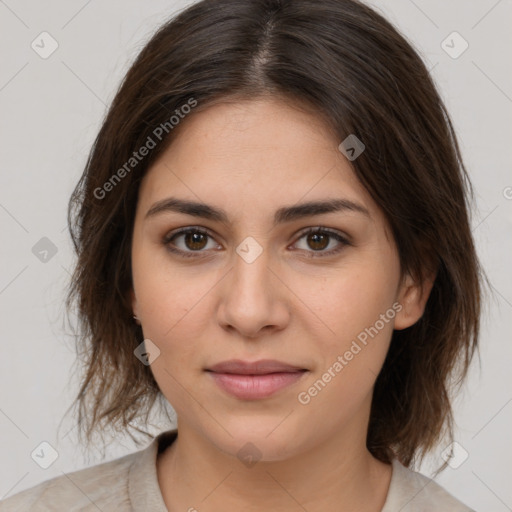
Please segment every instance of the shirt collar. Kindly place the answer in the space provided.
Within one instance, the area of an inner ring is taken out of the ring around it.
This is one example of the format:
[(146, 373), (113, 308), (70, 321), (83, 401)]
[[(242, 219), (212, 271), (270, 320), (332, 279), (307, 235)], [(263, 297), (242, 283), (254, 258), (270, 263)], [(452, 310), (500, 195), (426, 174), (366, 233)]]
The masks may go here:
[(129, 471), (128, 480), (128, 491), (130, 500), (134, 511), (139, 512), (150, 510), (153, 512), (168, 512), (158, 483), (157, 468), (157, 455), (160, 453), (176, 439), (177, 435), (177, 429), (163, 432), (156, 437), (148, 447), (141, 451)]

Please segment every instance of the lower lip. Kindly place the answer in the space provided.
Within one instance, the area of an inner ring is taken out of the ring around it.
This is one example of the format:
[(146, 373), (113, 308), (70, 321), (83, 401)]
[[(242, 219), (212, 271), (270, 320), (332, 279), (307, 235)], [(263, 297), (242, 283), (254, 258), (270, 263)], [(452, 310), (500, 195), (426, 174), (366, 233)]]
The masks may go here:
[(270, 396), (282, 389), (296, 382), (303, 377), (304, 371), (298, 372), (286, 372), (261, 375), (252, 375), (230, 374), (209, 372), (218, 386), (225, 391), (239, 399), (250, 400), (262, 399)]

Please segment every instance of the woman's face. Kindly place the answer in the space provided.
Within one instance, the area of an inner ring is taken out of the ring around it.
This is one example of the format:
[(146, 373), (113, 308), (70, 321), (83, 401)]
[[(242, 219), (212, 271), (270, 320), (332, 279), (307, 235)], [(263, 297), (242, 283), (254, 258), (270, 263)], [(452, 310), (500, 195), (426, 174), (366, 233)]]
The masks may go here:
[[(184, 120), (176, 139), (146, 174), (140, 188), (132, 245), (133, 309), (142, 324), (144, 334), (161, 352), (150, 366), (160, 389), (177, 412), (180, 429), (191, 429), (224, 452), (235, 455), (251, 441), (262, 460), (282, 460), (336, 438), (365, 440), (373, 385), (385, 358), (393, 329), (407, 327), (420, 318), (425, 300), (409, 278), (401, 281), (399, 260), (394, 242), (382, 213), (358, 180), (334, 138), (318, 118), (295, 109), (277, 100), (264, 99), (212, 106)], [(234, 360), (249, 362), (273, 360), (290, 367), (264, 366), (244, 369), (260, 375), (226, 375), (243, 371), (234, 367), (210, 371), (217, 364)], [(304, 204), (331, 202), (329, 207)]]

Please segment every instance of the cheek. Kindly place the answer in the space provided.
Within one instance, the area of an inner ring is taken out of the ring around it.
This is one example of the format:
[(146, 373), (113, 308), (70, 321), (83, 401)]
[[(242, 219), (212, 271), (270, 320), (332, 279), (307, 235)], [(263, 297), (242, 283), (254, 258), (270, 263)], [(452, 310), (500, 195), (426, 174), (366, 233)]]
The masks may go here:
[(329, 327), (329, 331), (322, 327), (316, 332), (314, 348), (319, 363), (311, 377), (301, 388), (296, 400), (312, 420), (312, 426), (319, 429), (326, 427), (318, 418), (325, 418), (325, 411), (330, 411), (330, 425), (339, 425), (347, 422), (361, 411), (362, 404), (369, 404), (372, 391), (375, 381), (385, 360), (393, 330), (393, 319), (396, 313), (393, 304), (394, 295), (376, 275), (354, 273), (350, 277), (324, 288), (315, 298), (317, 307), (323, 321)]
[[(198, 274), (190, 269), (184, 269), (171, 265), (166, 261), (157, 261), (149, 258), (145, 261), (141, 258), (134, 262), (134, 285), (137, 295), (138, 308), (142, 321), (144, 338), (149, 339), (157, 345), (161, 354), (151, 365), (151, 371), (161, 391), (176, 411), (184, 412), (190, 407), (190, 397), (187, 391), (190, 387), (190, 380), (196, 378), (195, 373), (200, 374), (203, 365), (204, 349), (201, 345), (211, 317), (208, 307), (208, 294), (214, 285), (212, 276)], [(144, 269), (138, 274), (137, 269)]]
[[(361, 268), (338, 272), (338, 276), (333, 276), (312, 287), (310, 282), (306, 278), (302, 282), (304, 287), (308, 287), (308, 305), (315, 311), (331, 333), (334, 340), (345, 340), (354, 338), (361, 332), (373, 325), (394, 303), (396, 287), (393, 280), (389, 279), (391, 273), (374, 268)], [(386, 329), (388, 333), (392, 331), (392, 322), (386, 322)]]
[(361, 261), (354, 265), (319, 283), (312, 290), (310, 306), (323, 321), (315, 336), (315, 350), (319, 363), (314, 374), (308, 383), (311, 395), (306, 386), (303, 390), (315, 404), (313, 407), (327, 407), (334, 402), (343, 407), (338, 412), (343, 415), (358, 406), (370, 392), (385, 359), (393, 330), (393, 322), (397, 311), (394, 307), (397, 282), (399, 278), (399, 271), (393, 260), (383, 261), (379, 264), (374, 261), (366, 265)]
[(133, 279), (136, 292), (138, 311), (142, 321), (144, 337), (152, 340), (159, 348), (167, 366), (172, 365), (173, 372), (184, 368), (184, 362), (190, 368), (192, 362), (199, 366), (198, 355), (199, 343), (211, 326), (212, 306), (208, 298), (222, 275), (216, 272), (172, 264), (168, 255), (162, 250), (158, 254), (148, 249), (133, 256)]

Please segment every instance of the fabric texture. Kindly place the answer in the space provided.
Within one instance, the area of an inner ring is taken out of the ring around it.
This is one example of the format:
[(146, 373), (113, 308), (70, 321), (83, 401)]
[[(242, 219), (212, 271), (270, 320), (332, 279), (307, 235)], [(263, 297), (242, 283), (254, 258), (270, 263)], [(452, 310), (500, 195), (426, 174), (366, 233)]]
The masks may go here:
[[(158, 512), (167, 512), (158, 482), (156, 465), (157, 455), (176, 439), (177, 430), (170, 430), (157, 436), (147, 448), (117, 459), (60, 476), (47, 481), (0, 501), (0, 512), (99, 512), (141, 512), (145, 511)], [(385, 504), (381, 512), (475, 512), (456, 499), (434, 481), (405, 467), (395, 459), (392, 464), (392, 476)]]

